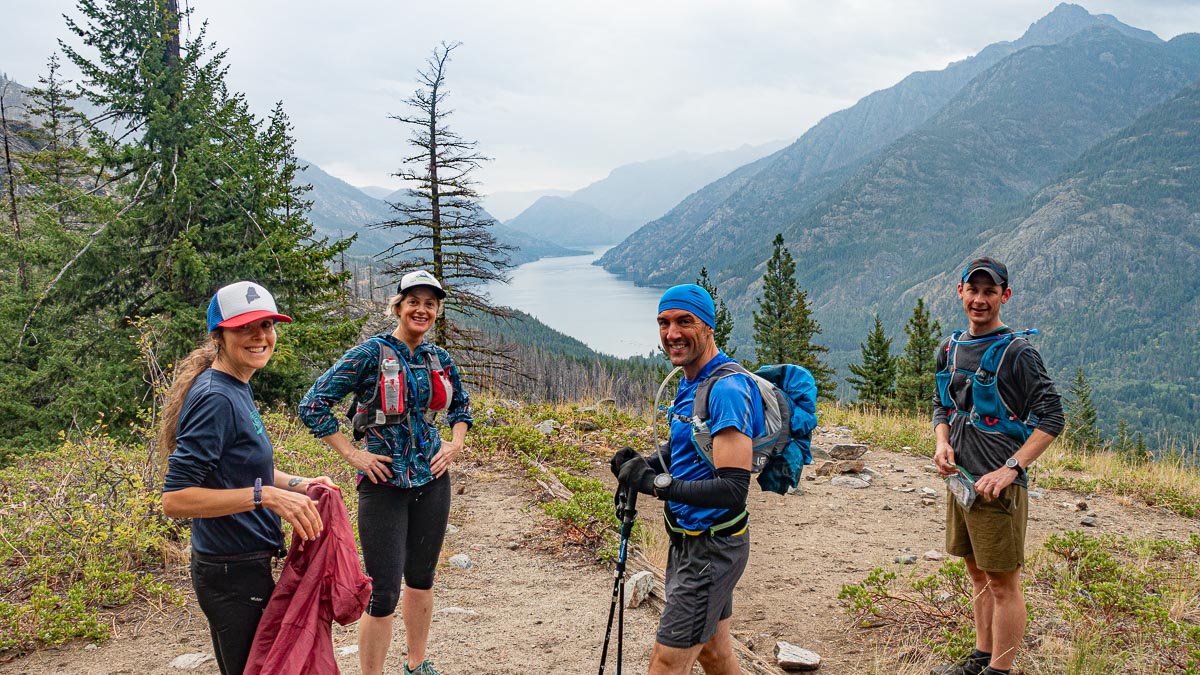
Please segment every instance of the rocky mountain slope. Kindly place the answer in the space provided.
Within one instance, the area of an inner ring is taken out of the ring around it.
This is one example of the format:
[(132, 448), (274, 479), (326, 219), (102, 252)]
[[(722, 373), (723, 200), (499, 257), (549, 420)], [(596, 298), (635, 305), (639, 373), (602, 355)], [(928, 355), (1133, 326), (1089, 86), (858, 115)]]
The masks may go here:
[[(852, 174), (847, 171), (933, 117), (976, 76), (1023, 48), (1055, 44), (1092, 27), (1107, 26), (1127, 36), (1153, 44), (1162, 41), (1152, 34), (1125, 25), (1108, 15), (1093, 16), (1077, 5), (1063, 4), (1031, 26), (1019, 40), (988, 45), (975, 56), (949, 65), (941, 71), (914, 73), (892, 87), (870, 94), (848, 109), (829, 115), (787, 148), (739, 170), (695, 193), (659, 220), (650, 223), (602, 257), (601, 266), (641, 283), (664, 285), (688, 281), (696, 277), (692, 262), (700, 257), (710, 260), (709, 243), (715, 240), (722, 249), (725, 242), (751, 242), (765, 248), (776, 232), (797, 218)], [(733, 262), (729, 259), (709, 262), (710, 272)]]

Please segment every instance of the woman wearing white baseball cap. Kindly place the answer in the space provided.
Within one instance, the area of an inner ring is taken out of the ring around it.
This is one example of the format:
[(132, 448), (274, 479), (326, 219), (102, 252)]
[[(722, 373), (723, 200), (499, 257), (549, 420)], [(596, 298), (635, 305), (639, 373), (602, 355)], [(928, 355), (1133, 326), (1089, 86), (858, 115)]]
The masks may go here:
[[(390, 644), (396, 608), (400, 603), (408, 654), (403, 674), (438, 675), (425, 656), (433, 605), (433, 581), (449, 516), (451, 488), (448, 468), (461, 451), (472, 420), (468, 397), (450, 354), (424, 339), (441, 309), (446, 293), (438, 280), (424, 269), (403, 275), (388, 312), (398, 320), (394, 331), (376, 336), (351, 349), (315, 382), (300, 404), (299, 413), (306, 426), (358, 470), (359, 532), (366, 571), (374, 583), (366, 614), (359, 621), (359, 659), (363, 675), (381, 674)], [(356, 437), (366, 437), (366, 450), (359, 450), (340, 431), (331, 407), (351, 393), (355, 395), (353, 423)], [(436, 412), (445, 412), (452, 439), (443, 441), (435, 423)]]
[(271, 559), (285, 552), (280, 518), (288, 521), (302, 538), (312, 540), (323, 530), (315, 503), (305, 494), (310, 483), (317, 482), (336, 487), (328, 477), (306, 478), (290, 475), (274, 468), (272, 447), (255, 404), (248, 380), (270, 360), (276, 343), (275, 322), (292, 322), (289, 316), (279, 313), (271, 293), (256, 283), (243, 281), (218, 289), (208, 307), (209, 339), (179, 363), (163, 412), (158, 442), (168, 464), (162, 495), (163, 512), (169, 517), (191, 518), (191, 576), (199, 604), (208, 620), (217, 662), (222, 674), (242, 674), (250, 652), (254, 634), (274, 587)]

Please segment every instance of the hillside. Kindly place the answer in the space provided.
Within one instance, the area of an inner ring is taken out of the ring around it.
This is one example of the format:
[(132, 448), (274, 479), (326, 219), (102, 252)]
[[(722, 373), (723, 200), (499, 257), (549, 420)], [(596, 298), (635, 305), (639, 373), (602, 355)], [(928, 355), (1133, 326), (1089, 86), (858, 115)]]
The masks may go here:
[[(1200, 35), (1185, 34), (1163, 43), (1097, 19), (1097, 23), (1056, 44), (1029, 46), (1007, 56), (972, 79), (927, 120), (874, 153), (841, 168), (811, 177), (759, 226), (730, 230), (721, 225), (752, 213), (734, 202), (775, 170), (772, 162), (748, 167), (743, 178), (714, 185), (731, 195), (680, 249), (648, 245), (660, 233), (648, 226), (615, 249), (678, 256), (673, 268), (650, 268), (647, 278), (658, 284), (695, 274), (696, 260), (703, 260), (738, 319), (735, 343), (750, 343), (752, 310), (769, 250), (766, 227), (782, 232), (797, 263), (797, 277), (823, 329), (819, 342), (831, 348), (830, 361), (844, 376), (846, 362), (859, 359), (859, 346), (877, 312), (894, 337), (896, 351), (903, 346), (902, 326), (920, 296), (946, 328), (962, 323), (950, 275), (972, 256), (988, 253), (1007, 259), (1014, 271), (1016, 295), (1005, 318), (1038, 328), (1052, 374), (1064, 382), (1082, 365), (1105, 407), (1108, 433), (1122, 417), (1144, 432), (1197, 433), (1194, 373), (1200, 360), (1193, 349), (1174, 350), (1167, 367), (1148, 364), (1166, 356), (1155, 346), (1175, 330), (1175, 307), (1194, 308), (1194, 285), (1165, 283), (1173, 289), (1153, 298), (1144, 294), (1163, 285), (1162, 276), (1178, 277), (1193, 267), (1191, 240), (1162, 229), (1155, 221), (1187, 222), (1196, 213), (1180, 170), (1190, 160), (1177, 156), (1194, 146), (1161, 141), (1141, 148), (1139, 169), (1103, 165), (1122, 156), (1103, 144), (1133, 128), (1142, 139), (1162, 117), (1138, 118), (1200, 78)], [(1100, 238), (1115, 244), (1108, 255), (1121, 256), (1096, 283), (1076, 287), (1073, 312), (1039, 298), (1058, 296), (1057, 287), (1043, 281), (1024, 287), (1023, 269), (1045, 269), (1044, 254), (1079, 248), (1075, 224), (1060, 211), (1045, 224), (1019, 229), (1019, 245), (1011, 240), (1015, 225), (1045, 204), (1063, 172), (1084, 156), (1094, 172), (1104, 175), (1107, 208), (1121, 212), (1130, 200), (1167, 200), (1177, 209), (1167, 216), (1148, 210), (1120, 218), (1144, 247), (1134, 253), (1121, 233)], [(1092, 308), (1112, 308), (1104, 319), (1091, 314)], [(1064, 335), (1081, 336), (1062, 345), (1054, 341)], [(699, 205), (698, 194), (676, 211)], [(1160, 133), (1177, 133), (1169, 124)]]
[(777, 142), (755, 146), (745, 145), (734, 150), (712, 153), (678, 153), (669, 157), (622, 165), (612, 170), (606, 177), (572, 193), (542, 195), (519, 214), (505, 223), (513, 227), (566, 246), (592, 246), (614, 244), (626, 238), (646, 222), (664, 214), (675, 204), (703, 186), (744, 164), (774, 152), (783, 143)]
[[(980, 243), (978, 237), (989, 217), (1019, 204), (1089, 148), (1200, 77), (1200, 36), (1184, 36), (1162, 45), (1132, 39), (1108, 28), (1095, 28), (1057, 45), (1024, 49), (976, 78), (931, 120), (889, 146), (826, 199), (798, 219), (781, 224), (784, 236), (797, 260), (805, 261), (796, 274), (801, 286), (809, 290), (830, 340), (837, 344), (857, 344), (859, 326), (873, 311), (898, 320), (912, 308), (894, 306), (886, 299), (943, 270), (956, 269)], [(762, 245), (745, 260), (764, 260), (768, 250)], [(728, 296), (746, 300), (734, 287)]]
[(616, 218), (592, 206), (563, 197), (543, 196), (516, 217), (506, 222), (505, 226), (534, 237), (567, 247), (586, 247), (610, 244), (619, 241), (635, 226), (633, 221)]
[[(1011, 324), (1045, 327), (1039, 344), (1049, 363), (1065, 364), (1064, 371), (1082, 363), (1095, 377), (1100, 395), (1119, 406), (1113, 413), (1145, 428), (1193, 428), (1200, 413), (1200, 382), (1196, 368), (1200, 338), (1200, 288), (1191, 272), (1200, 268), (1200, 89), (1194, 86), (1141, 117), (1137, 122), (1088, 151), (1056, 180), (1037, 192), (1020, 214), (986, 232), (978, 250), (1021, 262), (1018, 273), (1020, 293)], [(901, 297), (908, 302), (952, 281), (944, 275), (919, 285)]]
[(635, 222), (640, 225), (662, 216), (688, 195), (739, 167), (774, 153), (789, 143), (783, 141), (753, 146), (745, 145), (729, 151), (710, 153), (680, 153), (664, 158), (623, 165), (612, 170), (608, 176), (571, 194), (569, 199), (592, 206), (618, 219)]
[[(312, 190), (305, 195), (312, 203), (308, 216), (319, 234), (334, 240), (357, 234), (357, 238), (348, 251), (358, 258), (374, 258), (400, 238), (396, 234), (373, 227), (396, 216), (396, 211), (389, 205), (389, 201), (402, 203), (408, 198), (407, 191), (401, 190), (390, 193), (387, 200), (374, 198), (357, 188), (325, 172), (312, 163), (299, 160), (306, 170), (297, 174), (295, 182), (301, 185), (312, 185)], [(545, 257), (579, 254), (577, 251), (550, 243), (532, 235), (501, 226), (497, 222), (492, 231), (499, 242), (515, 247), (509, 262), (515, 265)], [(484, 218), (492, 218), (485, 211)]]
[[(892, 87), (870, 94), (850, 108), (831, 114), (802, 135), (794, 144), (757, 163), (753, 169), (732, 180), (724, 179), (704, 188), (656, 222), (649, 223), (625, 243), (608, 251), (599, 264), (642, 284), (665, 285), (691, 280), (696, 272), (691, 262), (703, 256), (712, 272), (733, 264), (736, 251), (714, 257), (706, 242), (753, 241), (764, 247), (780, 228), (803, 213), (850, 173), (830, 174), (860, 162), (930, 119), (973, 78), (1011, 55), (1027, 47), (1055, 44), (1093, 26), (1108, 26), (1128, 36), (1151, 43), (1162, 42), (1152, 34), (1126, 26), (1108, 15), (1094, 16), (1077, 5), (1063, 4), (1032, 25), (1019, 40), (988, 45), (973, 57), (951, 64), (941, 71), (914, 73)], [(827, 179), (809, 182), (824, 173)], [(659, 242), (655, 247), (645, 246), (648, 241)]]

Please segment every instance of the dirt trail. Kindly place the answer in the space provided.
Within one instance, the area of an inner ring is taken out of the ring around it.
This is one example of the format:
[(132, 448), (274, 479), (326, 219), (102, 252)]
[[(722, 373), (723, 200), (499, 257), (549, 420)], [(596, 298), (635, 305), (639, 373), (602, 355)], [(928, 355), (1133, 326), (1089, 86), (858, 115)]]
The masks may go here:
[[(878, 450), (866, 454), (866, 465), (884, 474), (868, 489), (834, 487), (824, 480), (803, 482), (803, 494), (782, 497), (752, 488), (750, 498), (752, 545), (751, 563), (735, 594), (734, 634), (761, 656), (770, 657), (777, 639), (815, 650), (824, 657), (823, 674), (875, 672), (871, 662), (873, 635), (851, 629), (836, 596), (843, 584), (859, 582), (874, 566), (896, 567), (895, 556), (942, 549), (944, 500), (940, 478), (923, 470), (927, 460)], [(447, 674), (592, 673), (597, 667), (612, 587), (611, 569), (563, 558), (545, 551), (530, 534), (539, 513), (527, 483), (517, 472), (493, 473), (478, 468), (461, 470), (456, 478), (465, 491), (454, 496), (450, 523), (457, 529), (448, 535), (439, 574), (429, 653), (440, 671)], [(212, 651), (204, 619), (191, 597), (185, 606), (134, 617), (117, 627), (115, 639), (94, 649), (77, 643), (32, 654), (0, 666), (0, 673), (184, 673), (167, 665), (180, 654)], [(1078, 528), (1083, 515), (1060, 504), (1085, 498), (1101, 532), (1183, 539), (1198, 529), (1197, 522), (1118, 499), (1047, 490), (1042, 498), (1031, 500), (1030, 548), (1052, 533)], [(652, 608), (640, 608), (626, 612), (625, 667), (629, 673), (645, 673), (658, 616)], [(389, 657), (388, 672), (399, 672), (405, 643), (399, 629)], [(354, 646), (355, 629), (334, 626), (335, 648)], [(849, 441), (843, 432), (827, 431), (814, 436), (817, 446)], [(350, 653), (337, 658), (345, 673), (358, 673), (357, 656)], [(474, 565), (465, 571), (447, 562), (457, 552), (469, 555)], [(922, 505), (920, 490), (926, 486), (938, 492), (935, 505)], [(612, 484), (606, 465), (598, 462), (592, 475)], [(928, 574), (941, 563), (919, 560), (915, 570)], [(219, 672), (211, 660), (189, 672), (203, 674)], [(652, 528), (658, 526), (648, 504), (642, 510)]]

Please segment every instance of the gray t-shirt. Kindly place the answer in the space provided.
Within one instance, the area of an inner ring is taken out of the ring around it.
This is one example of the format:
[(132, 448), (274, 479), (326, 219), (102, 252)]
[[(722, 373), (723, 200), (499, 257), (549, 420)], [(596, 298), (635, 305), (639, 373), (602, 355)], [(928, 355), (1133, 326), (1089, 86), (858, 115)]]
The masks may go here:
[[(973, 344), (959, 344), (955, 349), (955, 371), (950, 384), (951, 397), (960, 412), (950, 421), (951, 410), (942, 405), (938, 393), (934, 392), (933, 425), (948, 424), (950, 428), (950, 444), (954, 449), (957, 463), (978, 478), (999, 468), (1020, 449), (1022, 443), (1006, 435), (980, 431), (971, 424), (968, 414), (972, 408), (971, 382), (984, 353), (994, 342), (986, 341)], [(1003, 401), (1019, 419), (1037, 418), (1036, 428), (1053, 436), (1060, 435), (1065, 424), (1060, 397), (1047, 373), (1037, 350), (1023, 338), (1014, 338), (1000, 366), (998, 376), (998, 391)], [(940, 344), (937, 353), (937, 372), (946, 370), (951, 338), (947, 337)], [(959, 340), (970, 340), (1013, 331), (1005, 326), (996, 332), (981, 336), (965, 333)], [(1023, 470), (1013, 483), (1027, 487), (1027, 476)]]

